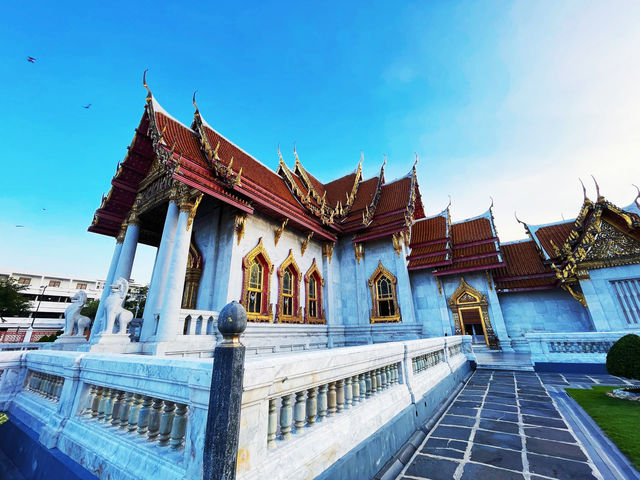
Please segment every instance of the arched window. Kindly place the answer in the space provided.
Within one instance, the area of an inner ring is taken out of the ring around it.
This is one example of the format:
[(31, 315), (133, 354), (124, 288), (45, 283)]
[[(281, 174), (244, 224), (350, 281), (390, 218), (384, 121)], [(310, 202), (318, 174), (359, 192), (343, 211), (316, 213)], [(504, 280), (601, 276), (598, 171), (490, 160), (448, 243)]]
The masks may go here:
[(307, 323), (316, 324), (322, 324), (326, 323), (322, 302), (322, 286), (324, 285), (324, 281), (318, 269), (315, 258), (311, 266), (305, 275), (306, 304), (305, 317)]
[(262, 239), (260, 239), (257, 246), (246, 255), (243, 260), (243, 285), (241, 297), (241, 301), (247, 312), (248, 321), (265, 322), (272, 322), (272, 311), (269, 299), (270, 276), (273, 269), (272, 265), (262, 243)]
[(370, 287), (372, 300), (371, 323), (388, 322), (397, 322), (401, 321), (401, 316), (397, 301), (396, 290), (396, 277), (389, 271), (380, 262), (368, 282)]
[(278, 321), (285, 323), (302, 323), (301, 310), (299, 304), (299, 291), (300, 271), (293, 256), (291, 249), (288, 256), (278, 270), (279, 284), (279, 297), (278, 306), (276, 314)]

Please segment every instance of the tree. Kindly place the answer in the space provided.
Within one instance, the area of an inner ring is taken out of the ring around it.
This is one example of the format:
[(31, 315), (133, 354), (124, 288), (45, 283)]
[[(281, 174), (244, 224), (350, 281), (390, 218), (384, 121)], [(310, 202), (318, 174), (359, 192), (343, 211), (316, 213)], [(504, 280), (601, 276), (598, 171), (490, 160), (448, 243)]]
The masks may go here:
[(612, 375), (633, 379), (640, 380), (640, 336), (633, 334), (627, 334), (614, 343), (607, 354), (606, 363), (607, 372)]
[(80, 314), (89, 318), (93, 321), (95, 318), (99, 304), (99, 300), (93, 299), (95, 300), (90, 300), (86, 302), (80, 313)]
[(25, 285), (21, 285), (15, 280), (11, 278), (0, 279), (0, 318), (2, 322), (7, 321), (2, 317), (9, 316), (26, 316), (30, 311), (30, 301), (23, 295), (21, 293), (26, 287)]
[(134, 313), (134, 318), (140, 318), (145, 307), (148, 290), (148, 286), (145, 286), (138, 289), (129, 291), (125, 300), (124, 304), (124, 308)]

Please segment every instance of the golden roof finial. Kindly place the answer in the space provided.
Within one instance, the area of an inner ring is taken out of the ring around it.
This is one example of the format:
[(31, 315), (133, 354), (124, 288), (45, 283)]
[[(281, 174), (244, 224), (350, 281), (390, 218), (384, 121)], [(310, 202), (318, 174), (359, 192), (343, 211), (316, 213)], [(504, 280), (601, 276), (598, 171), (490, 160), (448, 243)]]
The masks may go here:
[(634, 201), (638, 206), (640, 209), (640, 189), (637, 185), (633, 184), (632, 185), (637, 189), (638, 193)]
[(147, 101), (148, 101), (152, 98), (152, 94), (148, 86), (146, 79), (146, 74), (148, 71), (148, 69), (145, 69), (143, 73), (143, 85), (146, 89), (148, 93), (147, 94)]
[(415, 170), (418, 163), (418, 159), (419, 160), (417, 152), (414, 152), (415, 156), (415, 160), (413, 165), (413, 169)]
[(583, 196), (585, 203), (588, 200), (586, 188), (584, 185), (580, 177), (579, 180), (583, 190)]
[(600, 192), (599, 186), (594, 176), (595, 175), (591, 175), (592, 178), (595, 184), (596, 188), (597, 199), (599, 200), (604, 197), (601, 197)]
[(195, 90), (193, 94), (192, 102), (196, 110), (195, 114), (199, 115), (199, 110), (196, 101), (196, 95), (198, 90)]
[(494, 200), (492, 196), (490, 196), (491, 203), (489, 209), (490, 211), (494, 206)]

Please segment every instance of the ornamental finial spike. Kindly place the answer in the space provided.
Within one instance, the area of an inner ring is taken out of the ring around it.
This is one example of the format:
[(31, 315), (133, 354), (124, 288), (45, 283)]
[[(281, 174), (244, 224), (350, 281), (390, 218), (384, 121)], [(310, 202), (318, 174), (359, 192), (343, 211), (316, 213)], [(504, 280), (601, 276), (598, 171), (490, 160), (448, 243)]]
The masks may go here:
[(196, 101), (196, 95), (198, 90), (195, 90), (193, 94), (192, 102), (196, 110), (196, 114), (199, 114), (199, 110)]
[(584, 201), (586, 201), (588, 200), (586, 188), (584, 185), (580, 177), (579, 180), (583, 190), (583, 193)]
[(634, 198), (634, 202), (638, 204), (639, 208), (640, 206), (640, 202), (639, 204), (640, 196), (640, 189), (637, 185), (633, 184), (632, 185), (637, 189), (638, 193), (635, 199)]
[(494, 206), (494, 200), (492, 196), (490, 196), (491, 203), (489, 209), (490, 211)]
[(599, 200), (602, 198), (600, 194), (600, 191), (599, 186), (596, 179), (595, 179), (594, 175), (591, 175), (592, 178), (595, 184), (596, 188), (597, 199)]
[(386, 154), (387, 153), (383, 154), (383, 160), (382, 169), (384, 169), (385, 164), (386, 166), (387, 158)]
[(415, 160), (413, 165), (413, 169), (415, 169), (417, 165), (419, 160), (417, 152), (414, 152), (415, 156)]
[(147, 94), (147, 100), (149, 100), (152, 98), (152, 94), (148, 86), (146, 79), (146, 73), (147, 73), (149, 69), (145, 69), (143, 73), (143, 85), (146, 89), (148, 93)]
[(451, 207), (452, 202), (451, 195), (448, 195), (448, 201), (449, 199), (447, 207), (444, 209), (447, 210)]
[(359, 165), (361, 165), (364, 159), (364, 154), (363, 150), (360, 150), (361, 154), (360, 161), (359, 160)]
[(516, 212), (514, 210), (514, 214), (516, 221), (517, 219), (517, 222), (523, 225), (527, 225), (519, 219)]

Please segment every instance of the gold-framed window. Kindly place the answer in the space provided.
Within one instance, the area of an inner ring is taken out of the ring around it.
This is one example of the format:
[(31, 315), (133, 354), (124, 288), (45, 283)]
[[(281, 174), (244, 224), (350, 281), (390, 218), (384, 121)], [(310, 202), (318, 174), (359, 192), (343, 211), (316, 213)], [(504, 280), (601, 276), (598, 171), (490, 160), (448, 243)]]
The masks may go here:
[(401, 322), (401, 315), (397, 300), (396, 288), (397, 280), (395, 276), (381, 264), (380, 260), (378, 266), (369, 279), (368, 284), (370, 288), (372, 304), (370, 323), (397, 322)]
[(278, 308), (277, 306), (276, 316), (279, 322), (286, 323), (302, 323), (301, 309), (299, 303), (299, 293), (300, 271), (293, 255), (291, 248), (287, 257), (278, 270), (279, 283)]
[(305, 319), (306, 323), (315, 324), (322, 324), (326, 323), (322, 300), (324, 281), (317, 266), (315, 258), (304, 277), (305, 284), (306, 298)]
[(242, 263), (243, 273), (243, 286), (241, 296), (241, 301), (247, 312), (248, 321), (257, 322), (272, 322), (273, 320), (271, 304), (269, 303), (270, 281), (270, 276), (273, 270), (273, 266), (269, 258), (262, 242), (262, 238), (260, 238), (257, 246), (248, 253), (244, 258)]

